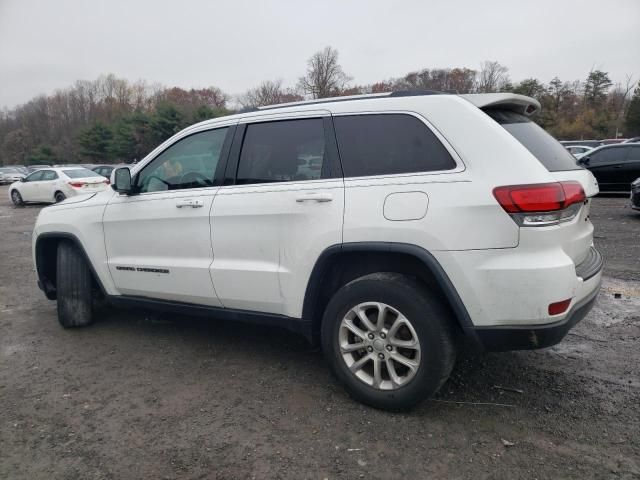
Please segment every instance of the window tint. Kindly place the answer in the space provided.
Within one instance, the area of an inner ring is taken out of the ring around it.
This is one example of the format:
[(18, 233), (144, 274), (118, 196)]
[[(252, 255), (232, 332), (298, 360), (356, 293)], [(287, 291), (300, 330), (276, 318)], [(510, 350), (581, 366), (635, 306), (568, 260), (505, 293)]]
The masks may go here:
[(640, 161), (640, 145), (636, 146), (628, 147), (627, 148), (629, 151), (629, 155), (627, 156), (627, 160), (629, 161), (633, 160), (634, 161)]
[(322, 119), (300, 119), (247, 125), (245, 136), (240, 157), (237, 175), (237, 183), (242, 184), (312, 180), (321, 178), (325, 152), (324, 128)]
[(96, 177), (101, 176), (94, 171), (84, 168), (73, 169), (63, 170), (63, 172), (67, 177), (72, 178), (79, 178)]
[(614, 148), (605, 148), (596, 152), (589, 154), (590, 160), (591, 165), (595, 164), (612, 163), (620, 162), (624, 161), (627, 152), (625, 147), (616, 147)]
[(492, 118), (501, 125), (526, 148), (551, 172), (580, 169), (581, 167), (576, 164), (575, 159), (563, 146), (543, 129), (527, 117), (518, 113), (508, 110), (488, 109), (484, 111)]
[(349, 177), (422, 172), (453, 169), (456, 165), (454, 160), (438, 139), (425, 124), (413, 116), (402, 114), (379, 114), (369, 115), (338, 116), (334, 118), (337, 140), (345, 176)]
[(140, 172), (137, 183), (140, 193), (212, 186), (214, 182), (214, 178), (228, 128), (221, 128), (193, 134), (179, 141), (165, 150)]
[(34, 181), (38, 181), (42, 180), (42, 179), (44, 172), (43, 170), (39, 170), (26, 177), (26, 181), (30, 182)]
[(44, 171), (43, 172), (42, 181), (50, 181), (54, 180), (58, 178), (58, 176), (56, 172), (51, 170), (46, 170)]

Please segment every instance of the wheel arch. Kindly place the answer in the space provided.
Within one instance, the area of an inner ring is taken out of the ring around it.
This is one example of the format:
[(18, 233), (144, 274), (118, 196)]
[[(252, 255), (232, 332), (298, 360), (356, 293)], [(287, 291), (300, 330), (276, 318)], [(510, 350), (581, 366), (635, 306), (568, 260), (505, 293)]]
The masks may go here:
[(47, 232), (39, 235), (36, 240), (34, 254), (36, 271), (38, 278), (38, 285), (44, 292), (48, 299), (53, 300), (57, 299), (57, 291), (56, 287), (57, 275), (57, 250), (58, 246), (61, 241), (68, 240), (76, 246), (87, 263), (91, 272), (95, 287), (99, 289), (102, 294), (106, 296), (106, 291), (84, 247), (78, 237), (71, 233), (65, 232)]
[(475, 333), (471, 319), (467, 310), (447, 274), (433, 255), (423, 248), (410, 244), (386, 242), (358, 242), (331, 246), (322, 252), (313, 269), (307, 286), (303, 305), (302, 318), (311, 323), (313, 343), (318, 340), (323, 313), (330, 299), (337, 290), (350, 281), (370, 273), (383, 271), (401, 273), (414, 276), (441, 295), (444, 302), (450, 309), (456, 321), (456, 326), (465, 337), (475, 339)]

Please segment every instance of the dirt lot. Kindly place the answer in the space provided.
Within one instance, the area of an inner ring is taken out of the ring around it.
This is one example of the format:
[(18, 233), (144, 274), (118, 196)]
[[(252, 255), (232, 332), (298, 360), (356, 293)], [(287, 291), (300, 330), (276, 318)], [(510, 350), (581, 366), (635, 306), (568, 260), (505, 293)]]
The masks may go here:
[[(542, 351), (460, 356), (452, 377), (437, 397), (407, 414), (392, 414), (367, 408), (351, 400), (330, 376), (319, 352), (311, 350), (304, 340), (286, 332), (207, 320), (160, 316), (140, 311), (108, 311), (93, 327), (70, 331), (58, 326), (54, 303), (47, 301), (36, 286), (30, 254), (31, 229), (40, 207), (15, 208), (9, 204), (5, 186), (0, 191), (0, 478), (297, 478), (507, 478), (640, 478), (640, 214), (630, 210), (624, 197), (596, 198), (592, 212), (597, 231), (597, 244), (607, 260), (605, 285), (594, 311), (557, 347)], [(497, 389), (498, 385), (523, 392)]]

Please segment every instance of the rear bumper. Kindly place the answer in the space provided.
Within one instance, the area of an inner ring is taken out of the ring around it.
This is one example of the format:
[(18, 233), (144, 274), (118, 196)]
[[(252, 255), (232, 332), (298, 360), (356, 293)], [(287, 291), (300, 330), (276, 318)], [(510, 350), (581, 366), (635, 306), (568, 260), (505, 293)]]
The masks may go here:
[(560, 342), (572, 328), (586, 316), (593, 306), (600, 288), (600, 280), (598, 280), (596, 288), (589, 295), (574, 306), (563, 320), (549, 324), (539, 325), (531, 325), (484, 327), (475, 327), (474, 332), (476, 337), (485, 351), (502, 351), (538, 349), (552, 346)]

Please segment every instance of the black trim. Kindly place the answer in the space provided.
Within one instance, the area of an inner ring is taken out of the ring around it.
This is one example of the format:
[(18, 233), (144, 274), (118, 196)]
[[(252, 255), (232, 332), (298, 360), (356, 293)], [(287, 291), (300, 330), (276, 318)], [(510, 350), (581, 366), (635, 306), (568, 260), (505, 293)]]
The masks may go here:
[(587, 255), (583, 261), (575, 267), (576, 276), (580, 277), (585, 281), (591, 278), (601, 271), (604, 263), (602, 256), (594, 247), (591, 247)]
[(558, 343), (565, 337), (569, 330), (584, 318), (594, 305), (600, 286), (600, 282), (591, 294), (582, 301), (574, 306), (563, 320), (549, 324), (537, 325), (484, 327), (476, 327), (475, 332), (485, 351), (496, 351), (529, 350), (549, 347)]
[(308, 321), (313, 321), (315, 307), (320, 293), (319, 288), (325, 275), (332, 256), (338, 254), (349, 252), (379, 252), (407, 254), (417, 258), (433, 275), (446, 297), (460, 326), (471, 342), (475, 341), (475, 330), (468, 312), (451, 281), (442, 267), (432, 254), (423, 248), (411, 244), (384, 242), (355, 242), (332, 246), (324, 250), (317, 260), (310, 277), (305, 294), (302, 318)]
[(235, 130), (227, 162), (226, 162), (222, 184), (223, 186), (230, 185), (234, 185), (236, 181), (236, 175), (243, 141), (246, 130), (247, 124), (239, 124)]
[(106, 291), (102, 283), (100, 278), (97, 274), (87, 253), (79, 239), (75, 235), (65, 232), (48, 232), (38, 235), (36, 241), (35, 252), (36, 270), (38, 278), (38, 286), (45, 294), (49, 300), (57, 299), (56, 288), (51, 279), (47, 278), (42, 270), (44, 261), (44, 257), (43, 240), (49, 240), (53, 239), (60, 240), (69, 240), (73, 242), (82, 254), (89, 267), (94, 279), (103, 295), (107, 295)]
[(194, 316), (209, 317), (229, 321), (236, 321), (273, 327), (279, 327), (302, 335), (311, 341), (311, 322), (296, 318), (275, 314), (219, 307), (201, 305), (135, 296), (111, 295), (106, 298), (111, 304), (117, 307), (130, 308), (135, 307)]

